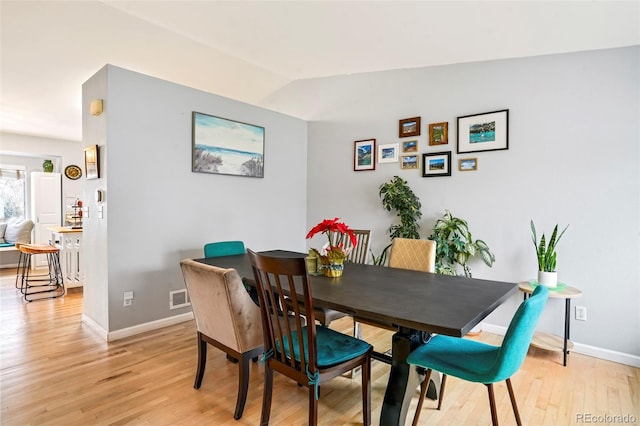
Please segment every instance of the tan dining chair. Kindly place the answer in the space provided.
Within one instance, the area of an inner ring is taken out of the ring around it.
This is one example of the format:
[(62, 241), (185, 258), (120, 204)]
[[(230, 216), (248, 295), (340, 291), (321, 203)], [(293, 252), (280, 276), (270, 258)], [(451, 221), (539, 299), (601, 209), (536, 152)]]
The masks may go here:
[[(409, 239), (396, 237), (393, 241), (390, 251), (388, 266), (394, 268), (413, 270), (425, 272), (435, 272), (435, 264), (436, 242), (431, 240), (419, 239)], [(360, 323), (363, 323), (392, 331), (398, 330), (390, 324), (383, 324), (355, 317), (354, 320), (354, 335), (360, 338), (361, 334)], [(374, 351), (374, 358), (390, 364), (391, 360), (389, 353), (382, 354)]]
[(412, 270), (427, 272), (435, 272), (435, 264), (436, 242), (431, 240), (417, 239), (395, 238), (392, 243), (390, 252), (388, 265), (389, 267)]
[(198, 262), (191, 259), (181, 261), (181, 268), (191, 302), (197, 329), (198, 361), (194, 387), (199, 390), (203, 379), (207, 356), (207, 343), (216, 347), (238, 362), (239, 371), (237, 400), (234, 415), (235, 420), (242, 418), (248, 390), (250, 360), (263, 353), (263, 337), (260, 310), (247, 292), (240, 277), (235, 269), (224, 269)]
[[(264, 389), (260, 425), (268, 425), (272, 402), (273, 374), (274, 370), (308, 388), (309, 412), (308, 424), (313, 426), (317, 424), (318, 412), (319, 385), (358, 367), (362, 368), (362, 399), (363, 425), (369, 425), (371, 421), (371, 344), (325, 327), (316, 325), (310, 281), (307, 271), (305, 258), (281, 258), (258, 254), (248, 249), (249, 256), (258, 290), (264, 335)], [(277, 306), (282, 306), (286, 317), (291, 317), (293, 321), (282, 323), (276, 320), (280, 314)], [(301, 312), (300, 306), (304, 306), (307, 316)], [(294, 303), (287, 303), (285, 293)]]

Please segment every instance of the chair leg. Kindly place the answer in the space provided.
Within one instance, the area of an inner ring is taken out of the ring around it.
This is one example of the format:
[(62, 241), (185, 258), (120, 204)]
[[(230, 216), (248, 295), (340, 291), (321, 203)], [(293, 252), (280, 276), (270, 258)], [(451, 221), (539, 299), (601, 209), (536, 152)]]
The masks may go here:
[(438, 396), (439, 399), (438, 402), (437, 410), (440, 410), (442, 405), (445, 388), (446, 380), (447, 376), (448, 375), (444, 374), (442, 376), (440, 388), (440, 393)]
[(238, 366), (239, 373), (238, 390), (238, 394), (235, 412), (234, 415), (234, 419), (239, 420), (242, 416), (243, 412), (246, 401), (248, 389), (249, 381), (249, 365), (250, 359), (247, 354), (243, 354), (241, 361)]
[(509, 377), (506, 381), (509, 394), (512, 406), (516, 420), (517, 426), (521, 426), (522, 424), (518, 409), (517, 404), (513, 390), (510, 378)]
[(315, 396), (315, 386), (311, 385), (308, 389), (309, 401), (309, 420), (308, 422), (309, 426), (317, 426), (318, 410), (318, 401)]
[(207, 343), (202, 339), (202, 335), (199, 331), (197, 334), (198, 344), (198, 361), (196, 375), (194, 385), (194, 389), (200, 389), (206, 365), (207, 353)]
[(415, 426), (418, 424), (419, 417), (423, 406), (424, 401), (426, 397), (426, 393), (428, 388), (432, 371), (431, 369), (427, 369), (425, 374), (425, 378), (421, 384), (421, 390), (418, 402), (412, 425)]
[(371, 423), (371, 365), (370, 359), (362, 365), (361, 369), (362, 381), (361, 385), (362, 389), (363, 409), (363, 426), (369, 426)]
[(488, 390), (490, 406), (492, 421), (492, 425), (494, 426), (498, 426), (498, 420), (496, 406), (495, 401), (495, 397), (494, 393), (493, 384), (486, 384)]
[(273, 376), (273, 371), (269, 364), (267, 359), (264, 368), (264, 380), (263, 397), (261, 419), (260, 426), (268, 426), (270, 415), (271, 406), (272, 398)]

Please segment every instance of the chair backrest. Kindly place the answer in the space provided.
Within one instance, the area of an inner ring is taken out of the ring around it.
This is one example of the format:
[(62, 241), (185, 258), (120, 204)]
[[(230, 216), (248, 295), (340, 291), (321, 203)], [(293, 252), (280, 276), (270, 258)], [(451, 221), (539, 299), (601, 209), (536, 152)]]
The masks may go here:
[(389, 256), (388, 266), (390, 267), (427, 272), (435, 272), (435, 264), (436, 242), (431, 240), (419, 239), (394, 238)]
[[(371, 235), (371, 230), (358, 230), (354, 229), (353, 231), (356, 237), (356, 248), (352, 249), (349, 255), (346, 259), (348, 262), (366, 264), (368, 259)], [(344, 248), (347, 249), (353, 248), (351, 240), (347, 234), (342, 234), (339, 242), (342, 243)]]
[(209, 243), (204, 245), (204, 257), (214, 257), (227, 256), (241, 254), (245, 254), (245, 247), (243, 241), (223, 241), (219, 242), (215, 242)]
[[(264, 333), (264, 349), (273, 362), (280, 363), (284, 374), (303, 380), (309, 373), (313, 375), (317, 370), (316, 327), (310, 284), (306, 268), (305, 258), (278, 258), (261, 255), (254, 252), (249, 249), (248, 253), (252, 266), (259, 295)], [(303, 293), (302, 301), (296, 290), (296, 284)], [(278, 321), (279, 315), (283, 315), (290, 321)], [(297, 336), (304, 336), (300, 340)], [(291, 300), (286, 300), (285, 295)], [(305, 307), (303, 312), (300, 307)], [(303, 340), (308, 343), (304, 345)]]
[(504, 338), (497, 358), (491, 373), (494, 382), (505, 380), (513, 375), (520, 367), (525, 358), (538, 321), (548, 298), (549, 290), (544, 286), (541, 285), (536, 287), (531, 296), (522, 302), (511, 321)]
[(262, 325), (260, 310), (255, 304), (247, 292), (238, 273), (235, 269), (225, 269), (201, 263), (191, 259), (181, 260), (181, 267), (186, 286), (189, 293), (196, 324), (197, 330), (209, 337), (241, 353), (246, 352), (263, 344)]

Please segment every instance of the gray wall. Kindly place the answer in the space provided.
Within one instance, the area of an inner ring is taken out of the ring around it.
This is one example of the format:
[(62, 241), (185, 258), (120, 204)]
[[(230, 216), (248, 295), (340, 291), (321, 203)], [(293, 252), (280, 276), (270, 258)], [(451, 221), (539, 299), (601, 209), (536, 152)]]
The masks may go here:
[[(513, 281), (535, 278), (537, 267), (528, 223), (533, 218), (539, 230), (551, 231), (554, 224), (571, 224), (558, 249), (559, 279), (582, 289), (585, 295), (574, 302), (588, 308), (588, 322), (572, 322), (572, 337), (576, 342), (636, 356), (640, 355), (639, 262), (640, 211), (639, 144), (639, 47), (600, 51), (343, 76), (295, 82), (261, 103), (265, 107), (287, 111), (309, 119), (308, 194), (307, 221), (310, 226), (323, 218), (339, 216), (354, 228), (373, 228), (375, 253), (388, 243), (387, 229), (395, 217), (382, 209), (378, 193), (379, 186), (396, 174), (407, 180), (423, 203), (422, 236), (427, 237), (435, 222), (447, 209), (468, 221), (474, 237), (486, 240), (498, 259), (492, 269), (474, 262), (474, 277)], [(376, 138), (378, 143), (398, 143), (398, 119), (422, 116), (422, 134), (419, 138), (419, 153), (452, 150), (453, 176), (424, 178), (416, 170), (400, 170), (399, 164), (378, 164), (375, 171), (353, 172), (353, 147), (356, 140)], [(456, 117), (509, 108), (510, 129), (509, 150), (460, 155), (456, 152)], [(561, 335), (564, 304), (559, 300), (551, 300), (539, 328)], [(428, 123), (449, 121), (449, 145), (432, 147), (427, 146)], [(486, 322), (505, 327), (522, 297), (515, 297), (488, 318)], [(457, 159), (477, 156), (479, 171), (457, 172)]]
[[(233, 239), (243, 240), (248, 248), (260, 250), (276, 247), (293, 250), (305, 250), (306, 216), (306, 193), (307, 123), (302, 120), (108, 65), (83, 85), (83, 111), (87, 111), (91, 99), (104, 98), (105, 113), (97, 117), (85, 113), (83, 119), (83, 137), (85, 145), (98, 144), (102, 158), (102, 178), (88, 181), (84, 192), (89, 195), (97, 188), (105, 189), (104, 220), (96, 219), (93, 197), (87, 197), (91, 211), (85, 226), (85, 264), (88, 274), (85, 286), (85, 314), (106, 330), (114, 331), (188, 312), (190, 307), (169, 311), (169, 291), (185, 288), (178, 262), (183, 258), (203, 256), (202, 247), (206, 242)], [(265, 177), (261, 179), (191, 172), (191, 111), (196, 111), (265, 127)], [(134, 290), (133, 307), (122, 307), (123, 291)]]

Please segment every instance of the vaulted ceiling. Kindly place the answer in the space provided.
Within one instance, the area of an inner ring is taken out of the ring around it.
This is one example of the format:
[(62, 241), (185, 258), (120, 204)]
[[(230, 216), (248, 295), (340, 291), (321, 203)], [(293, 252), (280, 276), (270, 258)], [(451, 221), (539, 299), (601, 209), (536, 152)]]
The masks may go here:
[[(636, 1), (413, 1), (42, 1), (0, 0), (0, 131), (80, 141), (81, 137), (81, 85), (107, 63), (257, 105), (263, 99), (294, 80), (367, 72), (550, 54), (636, 45), (640, 44), (640, 2)], [(297, 111), (282, 111), (294, 115)]]

